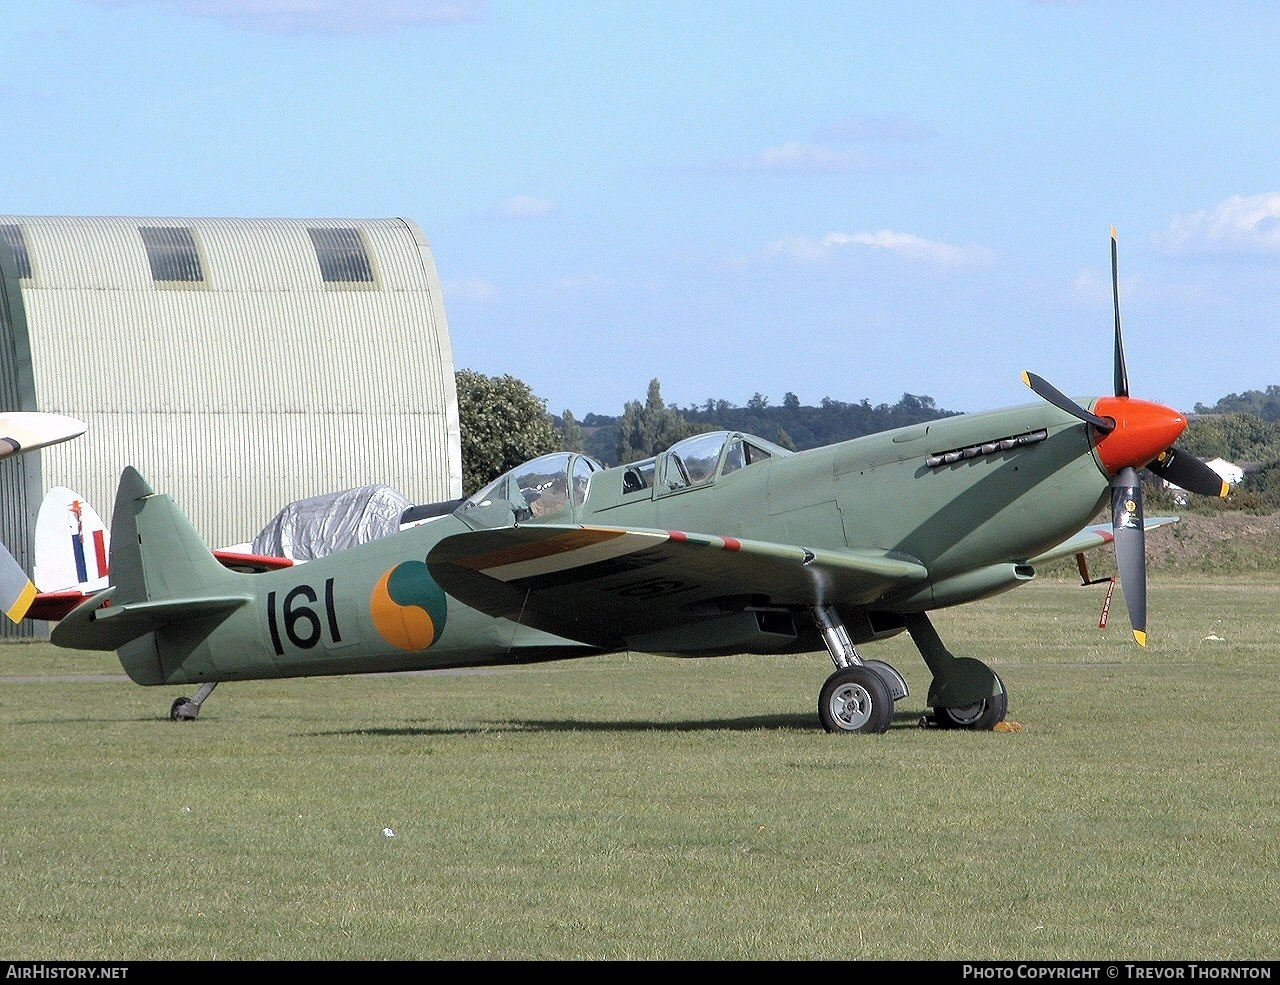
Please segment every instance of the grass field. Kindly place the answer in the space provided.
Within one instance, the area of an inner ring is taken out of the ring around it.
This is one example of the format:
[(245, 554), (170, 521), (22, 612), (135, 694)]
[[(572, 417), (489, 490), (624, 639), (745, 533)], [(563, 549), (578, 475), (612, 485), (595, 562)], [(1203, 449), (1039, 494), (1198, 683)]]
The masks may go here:
[(817, 723), (816, 695), (832, 664), (824, 654), (683, 661), (637, 654), (466, 674), (390, 675), (222, 685), (190, 724), (168, 721), (168, 704), (190, 688), (140, 688), (124, 679), (114, 658), (23, 641), (0, 645), (0, 804), (0, 960), (283, 959), (1010, 959), (1258, 960), (1280, 955), (1280, 719), (1275, 628), (1280, 584), (1264, 580), (1152, 577), (1148, 648), (1132, 642), (1118, 591), (1107, 630), (1096, 627), (1103, 590), (1041, 580), (990, 601), (935, 614), (935, 624), (954, 652), (988, 660), (1005, 680), (1019, 733), (969, 733), (918, 729), (929, 677), (905, 635), (862, 651), (895, 664), (912, 686), (885, 736), (827, 736)]

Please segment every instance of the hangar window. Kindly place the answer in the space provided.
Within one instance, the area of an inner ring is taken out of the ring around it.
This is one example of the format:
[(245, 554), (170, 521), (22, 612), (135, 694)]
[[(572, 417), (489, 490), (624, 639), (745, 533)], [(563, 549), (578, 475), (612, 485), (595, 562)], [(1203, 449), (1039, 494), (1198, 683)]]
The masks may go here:
[(32, 274), (29, 256), (25, 240), (21, 226), (14, 224), (0, 224), (0, 235), (8, 246), (14, 258), (19, 278), (30, 278)]
[(179, 227), (138, 227), (147, 253), (153, 280), (160, 282), (202, 282), (204, 278), (200, 261), (191, 229)]
[(328, 283), (369, 283), (374, 281), (371, 263), (358, 229), (346, 227), (308, 228), (323, 280)]

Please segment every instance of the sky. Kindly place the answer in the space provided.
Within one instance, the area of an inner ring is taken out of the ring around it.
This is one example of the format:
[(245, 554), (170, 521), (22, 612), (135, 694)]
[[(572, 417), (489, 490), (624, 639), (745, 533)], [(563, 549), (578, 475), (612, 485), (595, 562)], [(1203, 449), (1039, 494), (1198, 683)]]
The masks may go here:
[(522, 379), (553, 413), (617, 415), (659, 379), (664, 400), (681, 408), (718, 400), (896, 402), (906, 393), (931, 397), (940, 409), (971, 412), (1035, 401), (1019, 377), (1027, 369), (1077, 398), (1114, 392), (1110, 227), (1118, 232), (1120, 302), (1130, 394), (1186, 410), (1280, 382), (1280, 84), (1275, 53), (1280, 4), (1234, 0), (926, 0), (679, 0), (25, 0), (0, 10), (0, 117), (7, 138), (0, 214), (410, 219), (422, 229), (437, 265), (456, 368)]

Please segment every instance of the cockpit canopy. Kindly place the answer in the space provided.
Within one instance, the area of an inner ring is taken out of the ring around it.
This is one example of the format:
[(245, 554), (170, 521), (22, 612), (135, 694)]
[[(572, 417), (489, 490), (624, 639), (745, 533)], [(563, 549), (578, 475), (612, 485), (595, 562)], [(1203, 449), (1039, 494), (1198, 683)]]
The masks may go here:
[(680, 489), (708, 484), (717, 478), (778, 455), (793, 454), (789, 450), (754, 436), (728, 431), (713, 431), (683, 439), (658, 456), (628, 465), (624, 474), (623, 489), (624, 496), (650, 489), (657, 483), (660, 494)]
[[(606, 471), (604, 466), (587, 456), (571, 452), (555, 452), (513, 468), (468, 498), (453, 513), (472, 528), (496, 528), (543, 520), (562, 523), (582, 522), (592, 475)], [(794, 452), (754, 436), (730, 431), (714, 431), (686, 438), (659, 455), (621, 468), (622, 502), (640, 501), (710, 484), (745, 467)], [(616, 488), (609, 496), (618, 495)]]
[(514, 522), (557, 517), (564, 521), (571, 521), (574, 511), (585, 502), (591, 473), (603, 470), (603, 465), (586, 456), (569, 452), (558, 452), (542, 456), (507, 472), (468, 498), (454, 512), (470, 526), (487, 528), (509, 526)]

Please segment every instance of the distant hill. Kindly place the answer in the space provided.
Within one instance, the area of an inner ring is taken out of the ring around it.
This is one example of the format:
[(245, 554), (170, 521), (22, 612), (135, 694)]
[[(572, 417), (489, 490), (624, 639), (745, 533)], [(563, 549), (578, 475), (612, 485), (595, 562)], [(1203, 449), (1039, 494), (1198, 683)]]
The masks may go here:
[[(1280, 513), (1280, 385), (1225, 396), (1211, 406), (1198, 403), (1178, 447), (1201, 458), (1221, 458), (1246, 468), (1246, 479), (1227, 503), (1194, 497), (1178, 512), (1213, 513), (1222, 510), (1257, 514)], [(818, 406), (804, 406), (789, 392), (778, 407), (759, 394), (742, 407), (724, 400), (707, 400), (705, 404), (673, 409), (698, 430), (738, 430), (754, 434), (796, 451), (961, 413), (938, 408), (932, 397), (905, 393), (897, 403), (872, 405), (867, 399), (856, 403), (824, 398)], [(607, 464), (617, 464), (620, 417), (589, 413), (581, 422), (584, 452)], [(1151, 480), (1153, 506), (1162, 500), (1158, 484)], [(1165, 507), (1174, 508), (1171, 495)]]
[(1270, 385), (1263, 391), (1251, 390), (1238, 394), (1233, 393), (1220, 399), (1211, 408), (1198, 402), (1193, 410), (1195, 414), (1213, 414), (1244, 413), (1253, 415), (1264, 421), (1275, 422), (1280, 420), (1280, 386)]
[[(955, 415), (961, 412), (939, 409), (931, 397), (905, 393), (898, 403), (873, 405), (866, 399), (854, 404), (825, 397), (819, 406), (801, 406), (791, 393), (786, 396), (782, 405), (769, 407), (767, 399), (758, 395), (743, 408), (723, 400), (710, 400), (702, 405), (676, 409), (683, 418), (702, 431), (735, 430), (751, 433), (793, 450), (802, 450), (908, 425)], [(618, 464), (618, 428), (621, 418), (590, 413), (581, 422), (586, 453), (605, 463)]]

